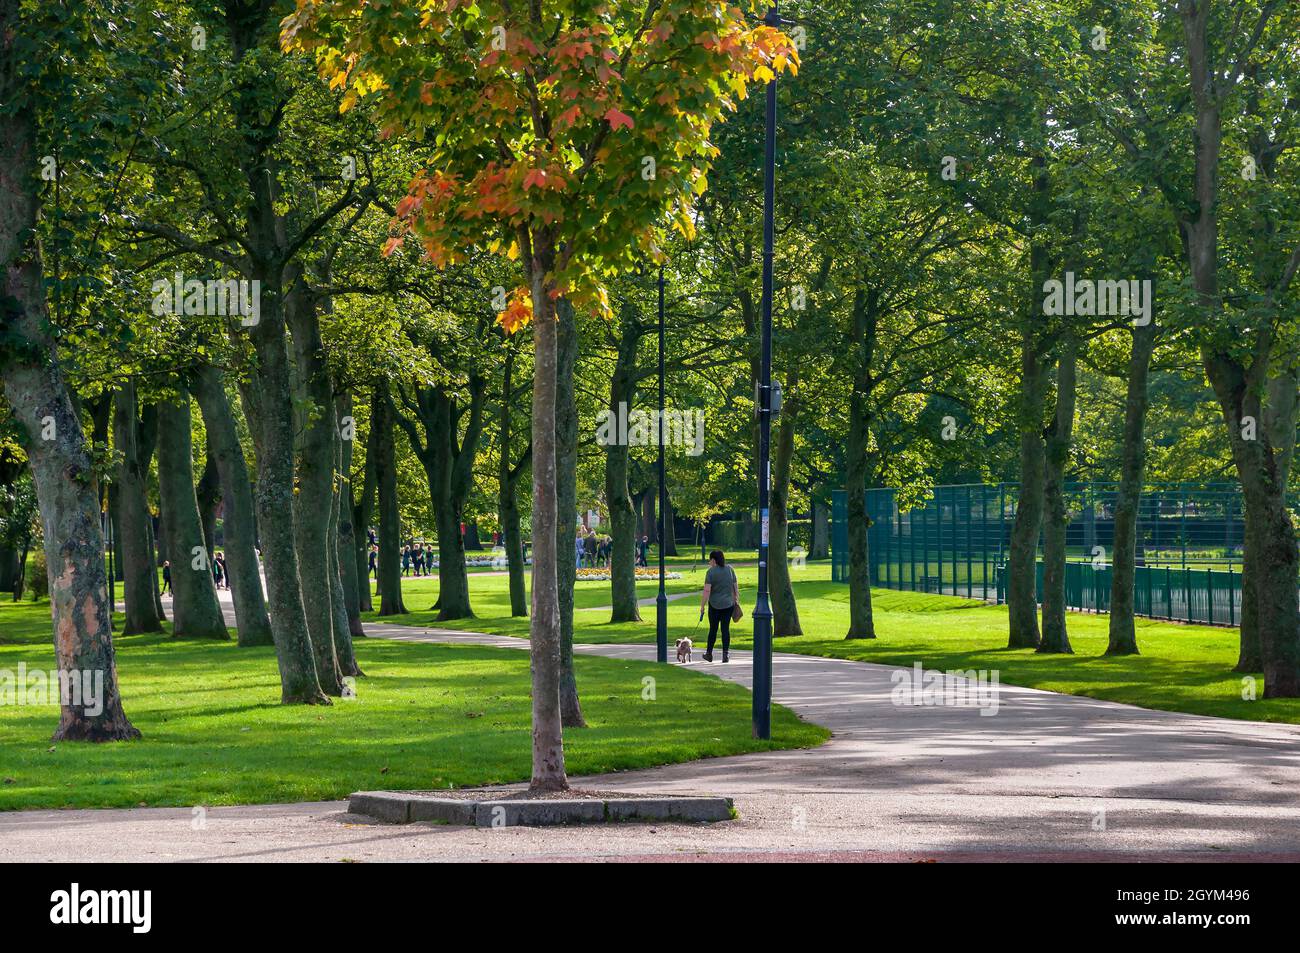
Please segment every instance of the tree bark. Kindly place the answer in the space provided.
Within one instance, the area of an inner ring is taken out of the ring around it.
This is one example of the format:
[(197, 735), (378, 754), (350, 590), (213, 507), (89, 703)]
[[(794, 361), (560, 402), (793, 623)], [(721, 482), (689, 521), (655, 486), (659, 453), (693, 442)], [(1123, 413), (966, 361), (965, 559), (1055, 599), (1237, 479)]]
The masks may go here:
[(319, 679), (301, 591), (294, 525), (294, 425), (283, 296), (280, 292), (283, 276), (278, 269), (264, 274), (260, 321), (250, 330), (259, 365), (255, 378), (239, 385), (256, 452), (257, 471), (255, 505), (268, 605), (282, 685), (282, 703), (330, 704)]
[(665, 536), (662, 542), (665, 557), (675, 557), (679, 555), (675, 535), (675, 515), (672, 503), (671, 488), (670, 486), (665, 494), (664, 509), (664, 518)]
[(215, 589), (211, 566), (212, 554), (205, 547), (193, 476), (191, 425), (189, 394), (182, 392), (178, 398), (159, 403), (158, 474), (160, 499), (167, 516), (166, 528), (173, 597), (173, 638), (229, 639), (229, 635)]
[[(556, 470), (557, 542), (558, 551), (562, 556), (565, 539), (572, 548), (576, 536), (577, 520), (576, 482), (578, 421), (574, 378), (579, 344), (575, 313), (567, 298), (559, 298), (555, 308), (557, 321), (555, 446)], [(577, 688), (573, 654), (574, 592), (576, 581), (576, 559), (557, 562), (557, 594), (560, 624), (559, 697), (563, 727), (586, 727)]]
[(1022, 331), (1021, 362), (1020, 450), (1020, 483), (1016, 511), (1009, 542), (1007, 573), (1007, 599), (1009, 618), (1009, 648), (1037, 648), (1040, 642), (1037, 596), (1037, 547), (1043, 519), (1045, 467), (1045, 450), (1042, 421), (1047, 372), (1039, 348), (1039, 337), (1030, 319)]
[(561, 630), (557, 572), (556, 430), (557, 332), (554, 301), (546, 275), (554, 268), (554, 251), (543, 234), (534, 234), (528, 271), (533, 310), (534, 378), (532, 401), (533, 487), (532, 527), (533, 531), (532, 609), (530, 625), (530, 648), (532, 687), (532, 774), (530, 788), (537, 791), (567, 790), (560, 703), (560, 638)]
[[(364, 627), (360, 619), (362, 585), (360, 574), (366, 571), (364, 564), (359, 564), (357, 557), (357, 536), (354, 521), (356, 509), (351, 475), (354, 451), (353, 429), (340, 433), (338, 467), (340, 487), (338, 504), (337, 533), (338, 562), (347, 628), (352, 638), (364, 637)], [(343, 393), (336, 399), (336, 409), (341, 426), (352, 419), (352, 393)]]
[[(362, 491), (353, 508), (353, 522), (355, 538), (355, 559), (359, 583), (358, 587), (359, 609), (362, 613), (373, 611), (372, 591), (370, 585), (369, 555), (370, 549), (370, 533), (376, 493), (376, 432), (372, 420), (367, 442)], [(376, 570), (376, 585), (378, 580)]]
[(205, 463), (195, 490), (203, 536), (204, 545), (210, 555), (214, 557), (217, 550), (215, 532), (217, 510), (222, 501), (222, 495), (219, 474), (213, 456), (211, 439), (207, 438), (205, 453)]
[(308, 286), (299, 266), (290, 267), (291, 288), (285, 307), (293, 342), (298, 398), (295, 406), (300, 409), (295, 451), (297, 475), (293, 523), (300, 589), (318, 681), (326, 695), (340, 697), (344, 691), (335, 643), (332, 589), (338, 566), (332, 559), (332, 516), (336, 493), (335, 465), (337, 429), (332, 390), (324, 358), (317, 308), (319, 303), (313, 290)]
[(640, 497), (640, 507), (641, 535), (647, 539), (649, 545), (654, 546), (658, 541), (658, 537), (656, 513), (657, 499), (657, 490), (653, 487), (646, 490)]
[[(629, 487), (630, 446), (618, 433), (621, 415), (629, 412), (635, 401), (635, 367), (637, 346), (641, 332), (636, 314), (630, 305), (622, 310), (622, 327), (614, 369), (611, 375), (608, 408), (610, 419), (611, 438), (605, 446), (605, 493), (611, 526), (611, 559), (610, 572), (611, 602), (611, 623), (640, 622), (635, 570), (638, 518)], [(573, 540), (570, 536), (568, 550), (573, 551)]]
[(504, 360), (502, 396), (499, 411), (500, 454), (498, 480), (498, 504), (506, 553), (512, 618), (526, 616), (528, 612), (520, 513), (517, 494), (518, 483), (531, 461), (531, 444), (517, 463), (511, 464), (512, 406), (514, 398), (513, 383), (513, 371), (515, 352), (511, 349)]
[[(327, 572), (330, 582), (334, 650), (341, 678), (363, 676), (356, 659), (352, 639), (351, 622), (345, 589), (348, 565), (355, 571), (355, 563), (352, 557), (350, 527), (346, 540), (341, 531), (343, 523), (350, 520), (349, 505), (343, 491), (348, 470), (345, 463), (344, 444), (351, 443), (340, 438), (334, 441), (335, 454), (334, 467), (340, 478), (335, 484), (331, 505), (328, 537), (328, 555)], [(331, 410), (331, 420), (337, 424), (336, 405)]]
[(116, 472), (118, 511), (118, 537), (121, 542), (125, 617), (123, 635), (163, 631), (155, 600), (156, 576), (150, 536), (150, 517), (145, 489), (146, 473), (141, 466), (134, 380), (128, 380), (114, 396), (114, 417), (113, 424), (114, 446), (119, 456)]
[(1149, 402), (1148, 380), (1156, 333), (1155, 321), (1133, 328), (1121, 453), (1121, 477), (1115, 506), (1108, 646), (1105, 655), (1139, 654), (1135, 629), (1135, 586), (1137, 521), (1145, 473), (1145, 423)]
[[(1034, 236), (1030, 238), (1029, 285), (1021, 320), (1021, 384), (1017, 423), (1020, 441), (1020, 484), (1016, 513), (1010, 539), (1007, 572), (1008, 648), (1037, 648), (1040, 642), (1037, 596), (1037, 547), (1043, 519), (1045, 467), (1044, 424), (1048, 379), (1051, 369), (1045, 356), (1049, 349), (1040, 328), (1044, 321), (1040, 290), (1052, 267), (1052, 257), (1043, 239)], [(1032, 161), (1034, 172), (1029, 216), (1035, 227), (1046, 228), (1049, 217), (1050, 176), (1044, 155), (1036, 155)]]
[[(61, 715), (53, 740), (109, 741), (140, 737), (122, 709), (115, 663), (97, 489), (86, 444), (49, 329), (40, 251), (37, 240), (36, 135), (31, 110), (21, 106), (0, 112), (0, 296), (0, 327), (4, 341), (0, 348), (0, 376), (13, 413), (24, 435), (42, 518), (57, 669), (103, 683), (93, 699), (61, 698)], [(9, 1), (0, 6), (0, 56), (7, 64), (4, 74), (18, 73), (18, 4)], [(19, 82), (13, 75), (0, 75), (0, 97), (9, 100), (10, 86)]]
[(215, 463), (223, 490), (223, 550), (236, 620), (239, 647), (274, 644), (255, 544), (253, 497), (247, 465), (226, 391), (221, 370), (205, 363), (197, 368), (194, 375), (194, 391), (208, 434), (209, 460)]
[(849, 556), (849, 595), (850, 623), (845, 639), (876, 639), (872, 604), (868, 532), (870, 524), (865, 502), (871, 417), (869, 403), (873, 382), (872, 372), (877, 334), (878, 308), (878, 292), (872, 290), (856, 292), (852, 310), (853, 332), (851, 338), (856, 357), (850, 402), (846, 465), (846, 516)]
[(375, 383), (371, 420), (373, 437), (379, 514), (378, 594), (380, 598), (379, 616), (397, 615), (406, 613), (401, 591), (401, 567), (400, 514), (397, 493), (394, 433), (394, 413), (387, 382), (382, 380)]
[(810, 491), (809, 495), (812, 527), (811, 532), (811, 544), (808, 559), (813, 560), (829, 559), (829, 507), (823, 500), (819, 499)]
[(1076, 403), (1076, 356), (1073, 340), (1067, 337), (1062, 343), (1058, 365), (1055, 416), (1048, 429), (1045, 442), (1044, 513), (1044, 578), (1042, 636), (1037, 651), (1041, 653), (1074, 654), (1068, 637), (1065, 582), (1066, 566), (1066, 535), (1069, 518), (1064, 493), (1064, 480), (1071, 447)]

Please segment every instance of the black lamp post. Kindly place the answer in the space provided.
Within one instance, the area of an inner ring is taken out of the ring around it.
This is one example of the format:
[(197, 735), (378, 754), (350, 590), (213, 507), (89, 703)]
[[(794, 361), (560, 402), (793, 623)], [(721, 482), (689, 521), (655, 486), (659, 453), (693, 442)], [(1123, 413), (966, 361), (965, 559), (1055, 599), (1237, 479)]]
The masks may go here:
[(665, 586), (666, 494), (664, 430), (665, 380), (664, 347), (665, 341), (664, 270), (662, 264), (659, 269), (658, 282), (658, 488), (659, 585), (656, 603), (656, 634), (657, 662), (667, 663), (668, 657), (667, 640), (667, 602)]
[[(759, 445), (758, 500), (761, 530), (758, 569), (758, 595), (753, 615), (754, 623), (752, 729), (754, 738), (767, 739), (771, 737), (772, 659), (772, 615), (768, 590), (770, 453), (770, 439), (772, 408), (772, 318), (774, 239), (775, 149), (777, 105), (777, 81), (775, 74), (767, 84), (764, 177), (761, 362), (759, 389)], [(763, 19), (767, 25), (777, 29), (782, 22), (775, 1)]]

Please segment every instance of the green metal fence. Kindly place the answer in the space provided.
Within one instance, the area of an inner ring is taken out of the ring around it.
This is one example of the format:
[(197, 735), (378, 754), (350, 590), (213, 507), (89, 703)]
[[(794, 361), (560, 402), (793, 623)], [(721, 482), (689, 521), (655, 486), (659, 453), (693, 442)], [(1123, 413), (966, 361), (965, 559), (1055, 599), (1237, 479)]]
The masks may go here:
[[(1005, 598), (1005, 566), (1018, 495), (1018, 484), (937, 486), (926, 500), (908, 510), (900, 508), (893, 488), (867, 490), (869, 568), (873, 585), (882, 588), (943, 594), (1001, 603)], [(1240, 612), (1240, 566), (1243, 528), (1240, 490), (1233, 484), (1148, 486), (1139, 507), (1135, 604), (1138, 615), (1225, 625), (1237, 624)], [(1117, 484), (1067, 484), (1067, 604), (1076, 610), (1108, 612)], [(832, 494), (832, 579), (843, 582), (848, 580), (847, 523), (844, 491)]]

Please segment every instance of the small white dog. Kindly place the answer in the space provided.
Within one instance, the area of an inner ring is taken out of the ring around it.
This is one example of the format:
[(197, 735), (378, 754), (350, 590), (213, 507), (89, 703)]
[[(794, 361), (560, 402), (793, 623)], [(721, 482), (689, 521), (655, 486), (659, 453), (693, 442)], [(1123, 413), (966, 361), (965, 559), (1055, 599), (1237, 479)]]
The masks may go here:
[(691, 655), (692, 649), (692, 642), (690, 638), (683, 638), (676, 641), (677, 658), (680, 664), (692, 661)]

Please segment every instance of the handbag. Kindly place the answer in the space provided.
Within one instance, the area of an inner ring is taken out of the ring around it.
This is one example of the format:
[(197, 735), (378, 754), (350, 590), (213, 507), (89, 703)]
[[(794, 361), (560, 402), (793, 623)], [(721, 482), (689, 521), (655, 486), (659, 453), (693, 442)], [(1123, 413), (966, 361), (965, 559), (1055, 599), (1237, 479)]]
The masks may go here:
[[(744, 613), (737, 601), (732, 608), (732, 622), (739, 622), (743, 617)], [(733, 585), (738, 591), (738, 584), (733, 568), (731, 574)]]

